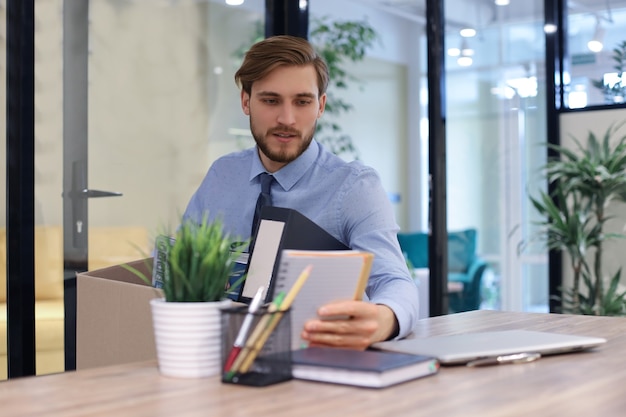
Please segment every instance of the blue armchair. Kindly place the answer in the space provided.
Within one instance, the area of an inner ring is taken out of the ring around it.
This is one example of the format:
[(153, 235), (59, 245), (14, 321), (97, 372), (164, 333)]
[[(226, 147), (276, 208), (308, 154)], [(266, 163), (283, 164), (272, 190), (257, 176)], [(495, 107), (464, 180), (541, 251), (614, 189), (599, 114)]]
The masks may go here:
[[(463, 291), (449, 293), (449, 312), (459, 312), (479, 309), (481, 301), (481, 284), (484, 273), (488, 265), (486, 261), (478, 257), (476, 253), (477, 235), (476, 229), (467, 229), (467, 230), (448, 232), (448, 281), (463, 283)], [(415, 268), (428, 268), (428, 234), (424, 232), (410, 232), (408, 233), (398, 233), (398, 241), (405, 256)]]

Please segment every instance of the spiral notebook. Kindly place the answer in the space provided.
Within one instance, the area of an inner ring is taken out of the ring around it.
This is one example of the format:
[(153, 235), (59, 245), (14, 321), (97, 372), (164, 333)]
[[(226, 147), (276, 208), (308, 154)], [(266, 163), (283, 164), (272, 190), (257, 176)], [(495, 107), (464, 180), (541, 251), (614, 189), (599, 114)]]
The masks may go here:
[(298, 349), (304, 347), (304, 342), (300, 337), (305, 321), (317, 317), (317, 309), (324, 304), (332, 301), (349, 299), (354, 300), (361, 300), (363, 296), (369, 276), (374, 255), (368, 252), (352, 250), (317, 251), (283, 250), (278, 270), (273, 287), (273, 297), (283, 291), (288, 292), (295, 282), (302, 271), (309, 265), (314, 266), (307, 280), (293, 302), (291, 316), (292, 329), (291, 331), (292, 349)]

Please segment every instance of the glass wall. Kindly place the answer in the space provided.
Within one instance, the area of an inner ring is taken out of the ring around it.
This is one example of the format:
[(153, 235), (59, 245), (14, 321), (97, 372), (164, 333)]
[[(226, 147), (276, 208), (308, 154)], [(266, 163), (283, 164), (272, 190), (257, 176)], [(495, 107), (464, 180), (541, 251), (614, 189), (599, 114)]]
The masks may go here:
[(626, 0), (599, 1), (593, 0), (568, 1), (567, 40), (568, 55), (566, 59), (566, 69), (564, 78), (566, 107), (574, 109), (592, 106), (621, 104), (625, 102), (626, 92), (626, 79), (623, 73), (626, 68)]
[(130, 257), (137, 258), (147, 253), (156, 232), (176, 226), (189, 198), (199, 184), (213, 159), (251, 143), (246, 119), (239, 108), (239, 93), (232, 77), (240, 61), (240, 49), (251, 44), (258, 24), (263, 25), (262, 11), (228, 6), (221, 2), (180, 1), (176, 2), (149, 2), (92, 0), (90, 5), (89, 102), (89, 186), (120, 192), (122, 197), (89, 200), (90, 223), (89, 269), (120, 263)]
[[(472, 228), (477, 231), (476, 254), (490, 265), (482, 277), (482, 307), (518, 310), (548, 311), (548, 258), (544, 248), (534, 248), (519, 253), (518, 246), (532, 232), (534, 212), (529, 209), (528, 193), (545, 186), (537, 172), (545, 160), (545, 149), (538, 145), (546, 141), (544, 16), (543, 1), (515, 2), (499, 6), (495, 2), (450, 0), (445, 2), (446, 36), (446, 104), (447, 212), (448, 234)], [(428, 101), (425, 25), (426, 11), (425, 1), (396, 3), (381, 1), (371, 2), (368, 10), (363, 4), (350, 15), (356, 18), (366, 17), (383, 36), (380, 46), (368, 52), (368, 58), (399, 66), (407, 77), (404, 92), (381, 95), (375, 97), (378, 113), (392, 105), (407, 118), (393, 123), (402, 123), (404, 131), (383, 130), (377, 135), (372, 135), (376, 125), (384, 123), (385, 117), (370, 116), (361, 106), (362, 99), (355, 100), (355, 118), (344, 124), (351, 132), (363, 127), (363, 133), (356, 136), (358, 146), (364, 150), (362, 159), (379, 170), (386, 187), (399, 198), (397, 216), (402, 231), (428, 231)], [(363, 95), (377, 91), (368, 83), (383, 76), (366, 77)], [(341, 8), (336, 1), (331, 17), (341, 17)], [(395, 166), (384, 164), (386, 158), (397, 161)]]
[(35, 317), (36, 370), (37, 375), (64, 371), (64, 319), (62, 202), (62, 189), (63, 121), (62, 117), (63, 97), (62, 93), (63, 83), (63, 0), (36, 0), (35, 5), (35, 98)]
[[(328, 41), (315, 33), (316, 29), (323, 25), (362, 24), (374, 30), (375, 40), (365, 48), (364, 60), (352, 61), (344, 56), (342, 67), (348, 72), (347, 88), (339, 88), (335, 85), (329, 86), (329, 94), (350, 105), (350, 110), (339, 115), (327, 111), (321, 120), (335, 122), (341, 129), (340, 135), (349, 136), (356, 151), (339, 154), (346, 160), (357, 159), (377, 170), (395, 208), (396, 217), (400, 226), (405, 229), (409, 228), (414, 214), (411, 208), (414, 178), (407, 173), (420, 165), (413, 156), (412, 148), (419, 146), (419, 97), (420, 70), (419, 65), (420, 37), (423, 33), (423, 17), (405, 13), (391, 13), (379, 4), (349, 0), (336, 1), (330, 0), (317, 0), (310, 3), (310, 41), (320, 49)], [(317, 137), (323, 140), (324, 134)]]
[(493, 1), (445, 1), (446, 26), (447, 158), (448, 232), (476, 228), (478, 237), (477, 248), (478, 256), (489, 262), (490, 267), (483, 277), (483, 307), (511, 310), (548, 311), (547, 257), (544, 253), (518, 252), (518, 247), (532, 226), (527, 193), (544, 185), (537, 178), (538, 169), (545, 161), (545, 149), (537, 145), (545, 141), (545, 95), (543, 1), (535, 0), (497, 5)]
[[(64, 156), (70, 146), (87, 150), (85, 170), (69, 169), (70, 175), (85, 174), (80, 181), (91, 189), (114, 191), (121, 197), (88, 199), (88, 222), (69, 222), (70, 236), (79, 235), (88, 228), (88, 269), (95, 269), (145, 257), (150, 252), (154, 235), (160, 230), (175, 226), (191, 194), (199, 184), (212, 160), (221, 155), (251, 143), (246, 119), (240, 110), (238, 90), (232, 77), (240, 61), (240, 48), (248, 46), (254, 38), (258, 24), (263, 25), (262, 1), (252, 2), (246, 8), (226, 6), (223, 2), (93, 0), (89, 2), (88, 21), (76, 21), (79, 15), (64, 16), (63, 0), (37, 0), (36, 5), (35, 97), (36, 141), (35, 149), (36, 261), (36, 324), (37, 374), (64, 371), (63, 298), (64, 238), (63, 199), (63, 164), (78, 165)], [(65, 67), (67, 59), (85, 59), (88, 75), (87, 85), (82, 85), (78, 79), (67, 79), (68, 85), (63, 83)], [(63, 28), (63, 24), (78, 27), (86, 25), (88, 33), (88, 48), (73, 51), (71, 40)], [(82, 112), (75, 110), (64, 120), (63, 103), (86, 93), (87, 120), (76, 120)], [(86, 123), (84, 135), (69, 136), (63, 131), (73, 128), (66, 123), (73, 117), (77, 124)], [(4, 364), (6, 342), (2, 343), (2, 360)]]

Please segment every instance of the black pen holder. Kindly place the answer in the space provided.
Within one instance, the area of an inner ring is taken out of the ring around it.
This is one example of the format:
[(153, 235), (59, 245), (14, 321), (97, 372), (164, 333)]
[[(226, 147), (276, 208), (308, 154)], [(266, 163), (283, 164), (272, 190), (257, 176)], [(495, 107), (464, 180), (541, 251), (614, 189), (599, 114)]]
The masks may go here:
[[(222, 382), (250, 386), (265, 386), (285, 381), (292, 379), (291, 360), (291, 317), (290, 310), (272, 313), (264, 306), (251, 315), (252, 319), (244, 346), (240, 349), (234, 346), (248, 313), (247, 306), (223, 309), (221, 313), (222, 323)], [(231, 356), (234, 349), (239, 352), (233, 361)]]

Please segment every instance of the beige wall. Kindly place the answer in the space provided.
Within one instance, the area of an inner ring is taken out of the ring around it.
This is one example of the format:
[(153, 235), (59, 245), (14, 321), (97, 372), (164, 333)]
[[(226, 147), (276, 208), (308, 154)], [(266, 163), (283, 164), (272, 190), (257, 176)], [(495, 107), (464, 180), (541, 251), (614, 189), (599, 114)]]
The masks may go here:
[(125, 197), (114, 199), (90, 200), (90, 224), (94, 226), (143, 224), (153, 230), (158, 225), (175, 222), (185, 203), (203, 176), (208, 164), (207, 139), (209, 107), (207, 97), (211, 92), (207, 87), (207, 25), (204, 5), (187, 2), (177, 7), (174, 13), (170, 7), (156, 7), (148, 2), (140, 2), (119, 11), (112, 2), (101, 0), (92, 2), (89, 102), (89, 187), (123, 192)]
[[(561, 145), (575, 147), (572, 137), (576, 138), (584, 147), (590, 130), (599, 138), (603, 137), (609, 126), (626, 121), (626, 109), (615, 109), (599, 111), (566, 113), (561, 116)], [(613, 274), (622, 267), (622, 277), (626, 271), (626, 240), (617, 239), (605, 243), (603, 247), (604, 254), (603, 267), (605, 274)], [(626, 204), (619, 202), (613, 202), (607, 210), (607, 215), (615, 217), (606, 224), (605, 232), (626, 233)], [(564, 285), (571, 285), (572, 279), (569, 262), (565, 259), (563, 267), (564, 275)], [(621, 137), (626, 135), (626, 127), (623, 127), (615, 137)], [(626, 281), (622, 279), (622, 285), (626, 285)]]

